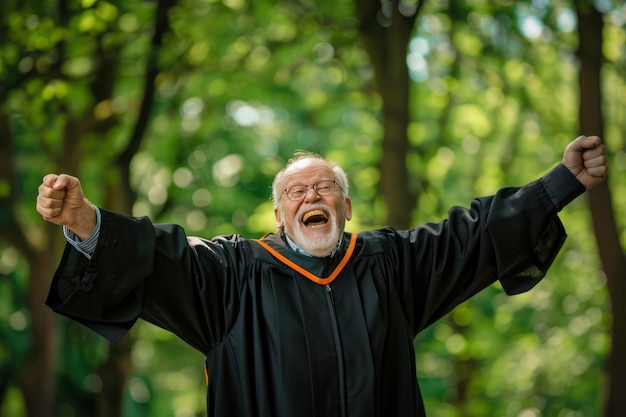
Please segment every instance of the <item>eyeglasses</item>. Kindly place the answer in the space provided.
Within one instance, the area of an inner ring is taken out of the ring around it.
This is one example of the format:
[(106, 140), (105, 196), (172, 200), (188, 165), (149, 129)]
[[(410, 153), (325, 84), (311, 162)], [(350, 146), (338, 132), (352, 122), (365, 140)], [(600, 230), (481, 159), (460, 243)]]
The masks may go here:
[(328, 196), (334, 194), (336, 189), (339, 185), (336, 181), (330, 180), (321, 180), (310, 186), (306, 185), (294, 185), (287, 188), (283, 191), (287, 196), (290, 201), (300, 201), (304, 199), (308, 192), (309, 188), (311, 188), (320, 196)]

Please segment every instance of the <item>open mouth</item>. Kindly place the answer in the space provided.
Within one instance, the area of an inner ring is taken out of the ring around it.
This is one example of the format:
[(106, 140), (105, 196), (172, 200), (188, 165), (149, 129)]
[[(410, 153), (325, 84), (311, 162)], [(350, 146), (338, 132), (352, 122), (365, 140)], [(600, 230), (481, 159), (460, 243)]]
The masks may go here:
[(317, 209), (306, 212), (302, 217), (302, 221), (306, 227), (312, 227), (319, 226), (323, 225), (327, 223), (329, 218), (328, 214), (324, 210), (318, 209)]

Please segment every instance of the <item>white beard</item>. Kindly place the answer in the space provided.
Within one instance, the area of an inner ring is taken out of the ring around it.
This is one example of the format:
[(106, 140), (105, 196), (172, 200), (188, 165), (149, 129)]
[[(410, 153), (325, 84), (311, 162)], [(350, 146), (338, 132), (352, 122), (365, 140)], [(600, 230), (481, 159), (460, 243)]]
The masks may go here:
[[(328, 223), (332, 225), (331, 231), (328, 233), (324, 231), (315, 232), (315, 228), (309, 229), (301, 222), (298, 219), (302, 218), (303, 210), (299, 210), (292, 230), (286, 221), (284, 233), (300, 248), (310, 254), (317, 257), (323, 257), (331, 255), (337, 246), (342, 235), (345, 225), (345, 220), (340, 220), (339, 216), (324, 204), (317, 204), (313, 207), (306, 207), (306, 211), (318, 208), (325, 210), (329, 215)], [(304, 234), (307, 229), (308, 235)]]

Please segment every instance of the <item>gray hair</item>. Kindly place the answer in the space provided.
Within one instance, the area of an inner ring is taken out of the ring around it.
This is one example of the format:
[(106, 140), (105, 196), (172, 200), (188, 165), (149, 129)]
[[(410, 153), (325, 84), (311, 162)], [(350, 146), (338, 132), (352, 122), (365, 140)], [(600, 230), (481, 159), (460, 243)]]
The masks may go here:
[(311, 152), (296, 152), (288, 161), (284, 168), (277, 173), (272, 183), (272, 191), (271, 200), (276, 208), (284, 189), (283, 178), (290, 167), (297, 162), (304, 159), (315, 159), (323, 161), (331, 168), (335, 176), (334, 180), (338, 183), (342, 191), (343, 199), (349, 196), (349, 185), (346, 173), (340, 166), (333, 161), (327, 160), (318, 154)]

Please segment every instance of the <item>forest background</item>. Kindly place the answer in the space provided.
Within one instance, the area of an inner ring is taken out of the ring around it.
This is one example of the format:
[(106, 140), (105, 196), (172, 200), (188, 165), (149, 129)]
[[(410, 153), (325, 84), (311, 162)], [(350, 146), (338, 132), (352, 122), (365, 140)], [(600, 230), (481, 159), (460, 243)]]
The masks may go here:
[(391, 225), (402, 228), (444, 218), (450, 205), (468, 205), (473, 197), (534, 180), (558, 163), (566, 144), (580, 134), (602, 135), (608, 152), (611, 174), (607, 182), (570, 205), (561, 215), (569, 237), (548, 276), (530, 293), (506, 298), (496, 283), (416, 338), (417, 366), (429, 417), (484, 416), (539, 417), (625, 416), (626, 364), (618, 353), (626, 351), (626, 277), (624, 208), (626, 204), (626, 9), (621, 1), (403, 0), (295, 0), (291, 1), (243, 0), (2, 0), (0, 12), (0, 417), (205, 416), (203, 357), (170, 334), (142, 322), (119, 345), (111, 345), (88, 330), (42, 307), (65, 242), (60, 229), (44, 222), (34, 211), (37, 188), (46, 172), (64, 172), (80, 177), (89, 200), (102, 207), (184, 225), (188, 233), (205, 237), (234, 233), (256, 238), (274, 229), (274, 218), (269, 196), (272, 177), (296, 149), (316, 151), (340, 163), (349, 174), (355, 214), (348, 231)]

